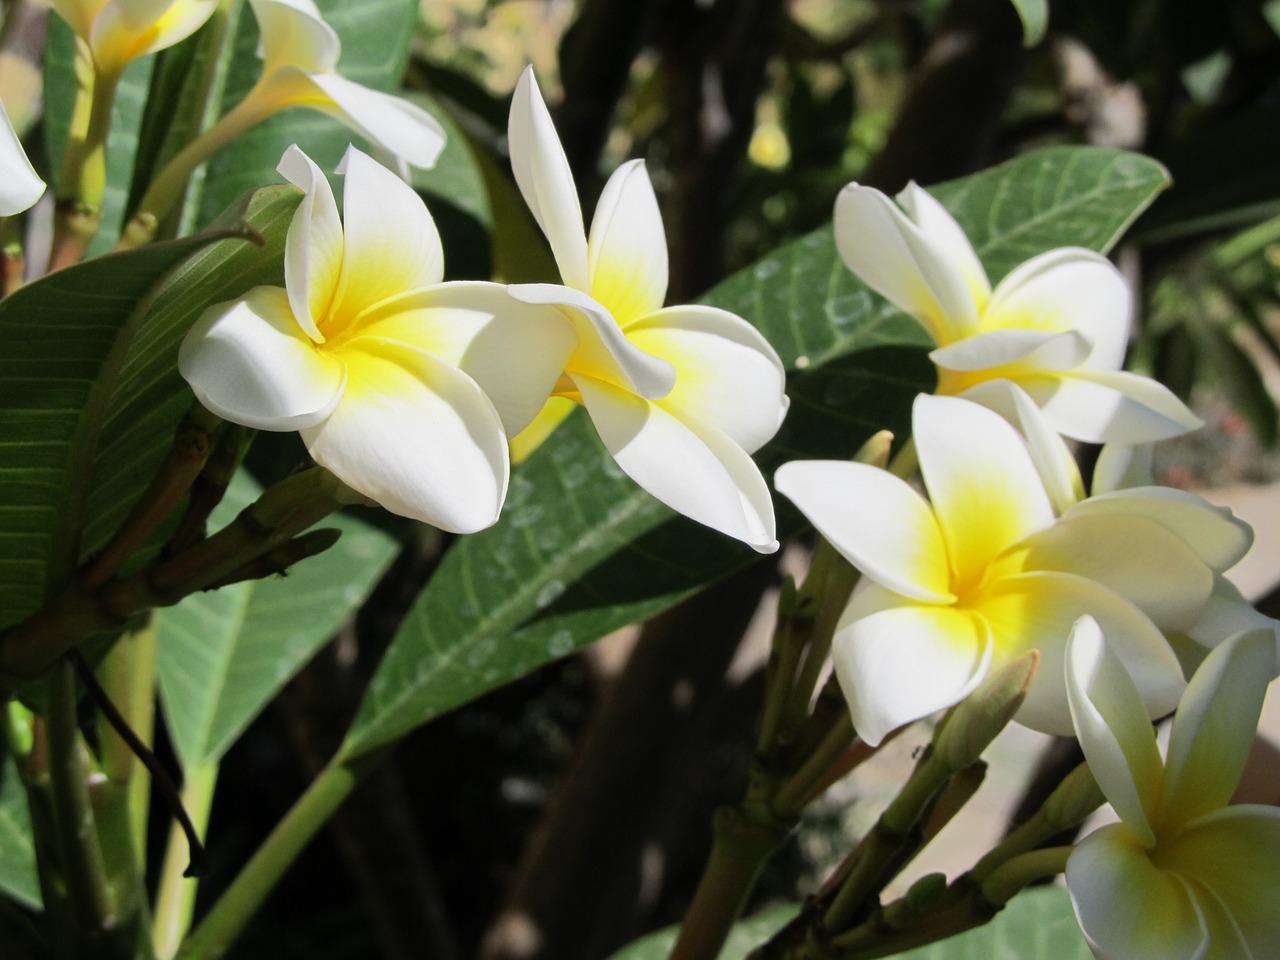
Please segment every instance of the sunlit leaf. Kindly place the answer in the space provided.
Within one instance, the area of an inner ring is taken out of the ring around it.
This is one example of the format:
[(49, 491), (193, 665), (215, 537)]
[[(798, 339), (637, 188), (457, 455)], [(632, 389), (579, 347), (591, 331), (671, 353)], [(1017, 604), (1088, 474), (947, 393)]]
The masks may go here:
[[(515, 472), (502, 519), (495, 527), (463, 540), (452, 550), (408, 615), (375, 676), (347, 741), (346, 752), (357, 755), (538, 666), (576, 650), (621, 625), (652, 615), (756, 558), (749, 549), (672, 514), (623, 476), (580, 413), (573, 416)], [(767, 478), (779, 464), (798, 457), (849, 457), (874, 430), (906, 430), (911, 398), (931, 384), (922, 331), (853, 278), (837, 257), (829, 228), (791, 244), (715, 288), (705, 301), (732, 310), (765, 331), (790, 371), (791, 412), (777, 438), (757, 455)], [(1037, 252), (1070, 243), (1105, 251), (1167, 181), (1161, 166), (1137, 155), (1089, 147), (1044, 150), (937, 190), (968, 232), (994, 280)], [(802, 529), (800, 517), (780, 502), (779, 536), (790, 536)]]

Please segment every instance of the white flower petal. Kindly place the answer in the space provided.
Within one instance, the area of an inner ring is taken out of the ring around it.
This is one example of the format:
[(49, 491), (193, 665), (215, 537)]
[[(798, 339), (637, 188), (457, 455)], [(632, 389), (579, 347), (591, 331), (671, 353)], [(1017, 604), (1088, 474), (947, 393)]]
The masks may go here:
[(1146, 487), (1155, 485), (1153, 469), (1153, 446), (1149, 444), (1131, 445), (1112, 443), (1103, 446), (1096, 461), (1090, 485), (1090, 491), (1095, 496), (1136, 487)]
[(100, 11), (106, 0), (51, 0), (52, 7), (71, 27), (73, 31), (78, 37), (88, 40), (91, 34), (94, 19)]
[(1162, 633), (1139, 609), (1102, 585), (1079, 576), (1056, 572), (1034, 572), (1001, 578), (983, 591), (974, 606), (988, 622), (996, 649), (997, 666), (1034, 648), (1042, 654), (1036, 678), (1016, 719), (1026, 727), (1057, 735), (1070, 735), (1073, 727), (1064, 684), (1066, 643), (1075, 624), (1082, 616), (1091, 615), (1105, 635), (1109, 649), (1119, 658), (1137, 688), (1148, 718), (1163, 716), (1174, 709), (1185, 686), (1179, 663)]
[(642, 160), (632, 160), (620, 166), (608, 180), (600, 197), (590, 231), (588, 253), (590, 274), (589, 289), (592, 297), (606, 307), (624, 329), (632, 322), (662, 308), (668, 281), (668, 254), (663, 224), (655, 195)]
[(111, 0), (102, 7), (94, 18), (87, 38), (93, 52), (95, 64), (101, 72), (117, 73), (131, 60), (173, 45), (191, 35), (207, 21), (218, 5), (218, 0)]
[(574, 379), (598, 433), (622, 470), (655, 498), (685, 516), (742, 541), (764, 554), (777, 549), (774, 513), (769, 490), (752, 459), (735, 444), (712, 427), (694, 421), (682, 422), (659, 406), (607, 383), (583, 377)]
[(648, 354), (670, 362), (677, 372), (675, 386), (662, 400), (663, 405), (679, 415), (692, 415), (724, 432), (749, 453), (756, 451), (776, 434), (789, 404), (785, 393), (785, 371), (776, 353), (761, 333), (741, 318), (726, 311), (706, 306), (681, 306), (662, 309), (625, 330), (628, 340)]
[(225, 419), (260, 430), (289, 431), (316, 424), (328, 416), (343, 394), (344, 373), (342, 364), (330, 355), (317, 350), (293, 317), (284, 291), (276, 287), (253, 287), (241, 300), (215, 305), (206, 310), (184, 338), (179, 351), (178, 368), (204, 406)]
[(1058, 248), (1032, 258), (1011, 271), (997, 286), (981, 322), (982, 331), (1024, 329), (1056, 332), (1073, 331), (1082, 336), (1091, 347), (1085, 366), (1097, 370), (1117, 370), (1122, 366), (1127, 346), (1133, 298), (1122, 275), (1106, 258), (1090, 250), (1079, 248)]
[(1007, 392), (1007, 405), (1012, 407), (1014, 417), (1010, 416), (1001, 409), (996, 410), (1018, 427), (1056, 512), (1060, 514), (1085, 497), (1083, 481), (1071, 451), (1043, 414), (1026, 393), (1013, 382), (1001, 380), (990, 382), (991, 390)]
[(305, 75), (325, 99), (307, 98), (301, 103), (334, 117), (373, 144), (384, 149), (414, 167), (429, 168), (434, 166), (445, 144), (446, 136), (442, 126), (431, 114), (405, 99), (363, 86), (332, 72), (316, 72)]
[(303, 72), (324, 72), (333, 70), (337, 64), (341, 53), (340, 41), (335, 31), (324, 20), (313, 0), (250, 0), (260, 31), (264, 74), (271, 74), (282, 67), (291, 66)]
[(563, 312), (573, 325), (578, 337), (578, 346), (571, 360), (569, 372), (611, 382), (643, 398), (656, 400), (668, 395), (676, 384), (677, 372), (669, 362), (649, 354), (631, 342), (607, 310), (589, 296), (570, 287), (553, 284), (519, 284), (507, 286), (509, 294), (518, 300), (531, 304), (547, 304), (567, 307)]
[(1234, 516), (1229, 508), (1215, 506), (1195, 494), (1166, 487), (1151, 486), (1130, 488), (1093, 496), (1070, 509), (1070, 516), (1096, 516), (1139, 515), (1148, 517), (1183, 538), (1207, 565), (1216, 572), (1225, 571), (1241, 560), (1252, 544), (1254, 537), (1252, 529), (1246, 522)]
[(1212, 649), (1229, 637), (1242, 631), (1260, 629), (1269, 630), (1277, 639), (1277, 670), (1280, 670), (1280, 622), (1261, 614), (1242, 594), (1232, 582), (1223, 576), (1217, 576), (1215, 580), (1213, 591), (1198, 620), (1184, 631), (1187, 637), (1204, 648)]
[(509, 118), (509, 144), (513, 173), (522, 195), (550, 244), (564, 283), (587, 294), (591, 288), (587, 241), (581, 211), (571, 170), (530, 66), (523, 72), (514, 91)]
[(476, 281), (439, 284), (384, 303), (385, 318), (367, 317), (360, 334), (410, 343), (455, 366), (474, 379), (494, 405), (510, 438), (525, 428), (540, 411), (557, 382), (576, 341), (571, 324), (556, 307), (531, 305), (511, 298), (503, 285)]
[(913, 432), (922, 474), (946, 545), (953, 572), (961, 579), (979, 575), (1002, 551), (1053, 521), (1053, 508), (1025, 445), (1012, 426), (992, 411), (963, 399), (923, 395), (916, 398), (913, 411)]
[[(1158, 814), (1160, 821), (1179, 825), (1227, 804), (1240, 780), (1256, 731), (1264, 697), (1276, 666), (1275, 634), (1268, 630), (1256, 630), (1237, 635), (1210, 652), (1190, 681), (1175, 716), (1166, 763), (1165, 787)], [(1280, 846), (1274, 852), (1280, 858)]]
[(344, 187), (343, 256), (337, 285), (328, 308), (325, 331), (331, 337), (358, 321), (362, 312), (375, 308), (383, 301), (438, 283), (443, 275), (443, 250), (435, 224), (423, 201), (404, 181), (372, 158), (352, 147), (343, 159)]
[(379, 503), (389, 511), (457, 533), (472, 533), (496, 521), (505, 495), (508, 476), (507, 444), (497, 412), (474, 381), (452, 366), (413, 347), (365, 337), (345, 345), (342, 353), (349, 372), (344, 397), (327, 420), (301, 432), (312, 457), (352, 488)]
[(926, 603), (953, 604), (946, 550), (938, 524), (929, 505), (907, 484), (887, 471), (864, 464), (842, 461), (794, 461), (781, 466), (775, 474), (775, 488), (794, 502), (804, 515), (835, 548), (870, 579), (903, 596)]
[(1162, 631), (1183, 630), (1197, 621), (1213, 590), (1214, 573), (1184, 540), (1148, 516), (1112, 511), (1085, 513), (1069, 511), (1058, 523), (1029, 537), (1019, 550), (1025, 550), (1024, 569), (1068, 572), (1096, 581), (1141, 609)]
[(1185, 884), (1155, 867), (1139, 841), (1124, 824), (1109, 824), (1081, 840), (1070, 856), (1065, 873), (1080, 926), (1096, 947), (1095, 953), (1105, 960), (1201, 960), (1206, 954), (1208, 932), (1199, 908)]
[(984, 268), (959, 224), (933, 196), (912, 181), (895, 198), (939, 256), (952, 264), (963, 276), (974, 301), (982, 309), (990, 298), (991, 287)]
[[(833, 658), (839, 682), (849, 704), (856, 732), (868, 745), (875, 746), (894, 729), (956, 703), (973, 690), (987, 673), (993, 648), (981, 619), (951, 607), (899, 606), (851, 618), (852, 604), (838, 625), (833, 643)], [(868, 591), (884, 590), (873, 586)]]
[(1135, 444), (1152, 442), (1180, 435), (1203, 425), (1164, 385), (1146, 377), (1124, 371), (1090, 371), (1076, 370), (1067, 375), (1020, 378), (1019, 382), (1062, 434), (1085, 442)]
[(47, 187), (36, 173), (23, 149), (6, 111), (0, 102), (0, 217), (13, 215), (29, 208), (41, 197)]
[(922, 323), (938, 345), (945, 345), (977, 331), (979, 309), (966, 279), (963, 265), (950, 259), (952, 245), (946, 239), (936, 244), (882, 192), (853, 183), (843, 188), (835, 203), (834, 226), (836, 245), (846, 265), (863, 282)]
[(285, 260), (285, 284), (293, 314), (301, 327), (314, 341), (323, 343), (325, 339), (316, 320), (325, 316), (338, 284), (343, 256), (343, 229), (331, 188), (321, 169), (294, 144), (286, 150), (277, 169), (291, 183), (303, 191), (304, 197), (293, 217), (286, 237)]
[(1024, 329), (999, 329), (976, 334), (930, 352), (930, 359), (939, 367), (966, 373), (985, 372), (992, 378), (1000, 376), (1013, 378), (1030, 371), (1062, 371), (1078, 366), (1089, 353), (1090, 345), (1087, 339), (1075, 331), (1056, 332)]
[(1085, 615), (1076, 623), (1067, 646), (1066, 690), (1074, 728), (1089, 766), (1102, 792), (1126, 826), (1145, 847), (1155, 843), (1150, 817), (1159, 798), (1162, 769), (1159, 753), (1149, 719), (1137, 689), (1122, 663), (1108, 648), (1097, 622)]

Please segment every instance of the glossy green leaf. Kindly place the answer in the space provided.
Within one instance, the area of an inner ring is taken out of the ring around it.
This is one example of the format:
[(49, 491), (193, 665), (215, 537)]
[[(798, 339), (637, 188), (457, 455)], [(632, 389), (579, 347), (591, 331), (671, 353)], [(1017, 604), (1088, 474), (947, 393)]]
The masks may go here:
[[(131, 186), (142, 118), (155, 57), (148, 56), (135, 60), (127, 66), (120, 80), (112, 110), (111, 130), (107, 148), (107, 182), (101, 209), (101, 225), (98, 234), (88, 249), (88, 256), (95, 256), (112, 249), (119, 235)], [(67, 146), (71, 116), (76, 97), (75, 70), (76, 37), (62, 19), (50, 14), (44, 69), (45, 125), (51, 168), (54, 172), (54, 184)]]
[[(314, 110), (293, 107), (247, 131), (211, 159), (199, 194), (200, 213), (197, 222), (205, 223), (247, 190), (279, 179), (275, 169), (286, 147), (296, 143), (326, 171), (333, 171), (351, 141), (360, 139), (341, 123)], [(337, 71), (349, 80), (378, 89), (391, 90), (399, 84), (404, 72), (409, 44), (418, 11), (414, 0), (318, 0), (317, 7), (342, 40), (342, 52)], [(259, 33), (255, 18), (247, 10), (239, 21), (224, 99), (226, 109), (238, 103), (261, 75), (261, 61), (257, 54)]]
[[(339, 513), (322, 524), (343, 531), (337, 545), (294, 566), (286, 576), (248, 582), (189, 597), (177, 606), (159, 611), (158, 622), (157, 674), (167, 726), (184, 770), (217, 760), (261, 710), (358, 608), (395, 555), (396, 539), (351, 515)], [(214, 528), (231, 521), (262, 489), (242, 470), (211, 520)]]
[(1023, 42), (1026, 47), (1033, 47), (1042, 40), (1047, 28), (1049, 15), (1048, 0), (1012, 0), (1013, 5), (1023, 25)]
[[(1017, 958), (1021, 960), (1091, 960), (1092, 955), (1076, 923), (1069, 895), (1064, 887), (1049, 886), (1030, 889), (1019, 895), (988, 924), (962, 934), (904, 953), (894, 954), (886, 960), (994, 960), (998, 958)], [(748, 954), (782, 927), (795, 913), (795, 907), (776, 907), (764, 911), (736, 925), (718, 960), (745, 960)], [(612, 956), (609, 960), (666, 960), (676, 937), (677, 928), (669, 928), (636, 941)]]
[[(515, 472), (500, 523), (456, 545), (412, 608), (375, 676), (345, 746), (353, 756), (394, 739), (417, 725), (593, 641), (613, 629), (656, 613), (756, 557), (749, 549), (671, 513), (621, 475), (579, 410)], [(717, 287), (705, 301), (736, 312), (764, 331), (791, 372), (791, 409), (778, 437), (756, 456), (767, 478), (780, 463), (802, 457), (848, 457), (876, 429), (906, 430), (911, 399), (932, 382), (922, 330), (856, 281), (839, 260), (828, 228), (793, 243)], [(1088, 147), (1040, 151), (936, 191), (965, 227), (994, 280), (1037, 252), (1071, 243), (1105, 251), (1167, 181), (1160, 165), (1136, 155)], [(784, 503), (779, 504), (780, 539), (802, 530), (802, 520)]]
[[(0, 480), (6, 492), (0, 507), (0, 625), (12, 623), (36, 609), (46, 592), (46, 565), (76, 527), (82, 527), (80, 557), (99, 547), (122, 520), (172, 442), (174, 427), (191, 402), (190, 392), (176, 372), (177, 345), (195, 318), (212, 302), (233, 298), (254, 284), (280, 280), (284, 233), (301, 194), (283, 185), (259, 192), (234, 211), (215, 233), (88, 261), (28, 285), (0, 303)], [(114, 391), (103, 397), (102, 369), (113, 348), (124, 357)], [(221, 239), (242, 216), (265, 240), (261, 247), (243, 238)], [(76, 519), (80, 499), (84, 501), (83, 524)]]
[(35, 908), (41, 907), (41, 899), (32, 834), (26, 795), (16, 768), (11, 759), (6, 757), (0, 769), (0, 890), (20, 903)]

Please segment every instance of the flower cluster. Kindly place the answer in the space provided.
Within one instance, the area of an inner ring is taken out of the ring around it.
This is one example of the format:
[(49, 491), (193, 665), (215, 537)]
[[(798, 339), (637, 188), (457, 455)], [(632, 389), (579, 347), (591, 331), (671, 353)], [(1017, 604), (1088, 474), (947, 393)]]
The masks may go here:
[(180, 369), (204, 404), (221, 416), (262, 430), (299, 430), (313, 458), (353, 489), (391, 510), (457, 532), (477, 531), (498, 519), (510, 472), (507, 440), (522, 432), (553, 394), (583, 404), (620, 467), (660, 500), (692, 518), (767, 552), (777, 548), (772, 504), (766, 484), (749, 455), (775, 433), (786, 409), (781, 362), (762, 336), (741, 319), (724, 311), (696, 306), (663, 308), (667, 271), (666, 246), (654, 192), (640, 162), (623, 165), (606, 186), (588, 241), (568, 164), (531, 73), (525, 73), (512, 106), (510, 140), (518, 184), (551, 243), (566, 284), (444, 283), (442, 246), (426, 206), (393, 174), (353, 147), (345, 159), (344, 221), (322, 172), (295, 146), (285, 155), (279, 170), (306, 194), (287, 233), (284, 288), (258, 287), (237, 301), (212, 306), (188, 334), (180, 354)]

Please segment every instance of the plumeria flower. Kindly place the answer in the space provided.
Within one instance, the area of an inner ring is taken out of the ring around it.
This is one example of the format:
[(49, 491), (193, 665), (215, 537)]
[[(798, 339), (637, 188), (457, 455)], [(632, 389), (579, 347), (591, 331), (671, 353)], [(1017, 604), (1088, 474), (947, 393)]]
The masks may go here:
[(836, 244), (846, 264), (864, 283), (919, 321), (937, 346), (930, 356), (938, 370), (938, 392), (987, 403), (992, 383), (1006, 380), (1018, 383), (1046, 413), (1058, 432), (1082, 441), (1136, 443), (1164, 439), (1198, 427), (1201, 423), (1167, 388), (1149, 378), (1121, 370), (1130, 327), (1131, 295), (1120, 273), (1102, 256), (1082, 248), (1058, 248), (1035, 257), (1011, 271), (993, 290), (978, 257), (958, 224), (933, 197), (913, 183), (898, 195), (898, 204), (873, 188), (850, 183), (838, 196), (834, 216)]
[(96, 70), (104, 76), (118, 77), (128, 63), (138, 57), (170, 47), (191, 35), (207, 21), (218, 5), (218, 0), (52, 0), (52, 6), (90, 50)]
[(1152, 729), (1131, 678), (1109, 650), (1096, 623), (1086, 618), (1077, 626), (1068, 648), (1067, 685), (1071, 711), (1083, 752), (1099, 785), (1121, 821), (1087, 835), (1070, 855), (1065, 874), (1081, 926), (1099, 957), (1108, 960), (1245, 960), (1275, 956), (1280, 939), (1280, 915), (1274, 898), (1280, 886), (1280, 807), (1229, 804), (1250, 751), (1268, 680), (1275, 672), (1275, 644), (1267, 631), (1240, 633), (1214, 650), (1192, 678), (1175, 716), (1166, 760), (1162, 763)]
[(617, 464), (651, 495), (688, 517), (741, 540), (762, 552), (777, 550), (774, 511), (768, 488), (750, 455), (775, 434), (785, 414), (784, 372), (777, 354), (756, 330), (735, 314), (708, 306), (662, 307), (666, 295), (668, 258), (663, 226), (652, 186), (641, 160), (624, 164), (608, 179), (587, 237), (569, 164), (530, 69), (518, 81), (511, 109), (509, 136), (512, 164), (519, 188), (550, 244), (564, 283), (512, 286), (512, 295), (532, 303), (555, 304), (571, 321), (579, 339), (555, 394), (582, 403)]
[(1092, 526), (1084, 545), (1071, 530), (1042, 551), (1057, 561), (1075, 551), (1114, 550), (1147, 572), (1142, 608), (1103, 583), (1071, 571), (1066, 564), (1039, 565), (1040, 553), (1025, 546), (1030, 539), (1057, 530), (1054, 509), (1025, 444), (1010, 424), (990, 410), (963, 399), (922, 395), (915, 400), (912, 427), (928, 501), (888, 471), (853, 462), (799, 461), (783, 465), (774, 477), (777, 489), (792, 500), (831, 544), (865, 575), (839, 622), (833, 641), (835, 668), (861, 738), (874, 745), (896, 727), (956, 703), (973, 690), (989, 671), (1030, 650), (1039, 649), (1042, 658), (1037, 676), (1016, 719), (1033, 729), (1069, 734), (1071, 727), (1063, 684), (1064, 652), (1072, 625), (1086, 613), (1102, 622), (1117, 655), (1132, 670), (1150, 717), (1172, 710), (1184, 685), (1177, 660), (1149, 613), (1179, 607), (1187, 590), (1199, 586), (1200, 560), (1123, 539), (1130, 529), (1100, 543)]
[(44, 193), (46, 186), (34, 170), (13, 127), (6, 110), (0, 102), (0, 217), (13, 215), (31, 207)]
[[(1039, 567), (1066, 570), (1100, 581), (1145, 610), (1168, 637), (1189, 675), (1210, 649), (1241, 630), (1266, 629), (1275, 633), (1280, 652), (1280, 623), (1259, 613), (1227, 578), (1225, 573), (1244, 557), (1254, 540), (1252, 528), (1229, 511), (1189, 492), (1153, 485), (1150, 468), (1150, 450), (1110, 444), (1103, 448), (1093, 474), (1091, 495), (1086, 498), (1081, 475), (1073, 457), (1042, 411), (1016, 384), (1005, 383), (999, 388), (1005, 395), (994, 405), (1020, 430), (1060, 518), (1053, 528), (1030, 538), (1022, 547), (1033, 554), (1030, 562)], [(1111, 544), (1142, 542), (1144, 554), (1153, 544), (1185, 571), (1198, 570), (1194, 577), (1188, 575), (1180, 604), (1146, 603), (1151, 581), (1147, 571), (1136, 568), (1127, 552)]]
[(239, 300), (211, 307), (192, 328), (180, 348), (179, 369), (207, 408), (234, 422), (264, 430), (299, 430), (312, 458), (353, 489), (396, 513), (457, 532), (471, 532), (495, 522), (508, 482), (507, 438), (525, 427), (541, 407), (572, 348), (573, 332), (558, 312), (513, 301), (498, 284), (475, 282), (442, 283), (443, 259), (438, 232), (423, 202), (395, 175), (353, 147), (344, 159), (344, 221), (322, 171), (295, 146), (284, 154), (279, 172), (306, 193), (285, 238), (285, 288), (257, 286)]

